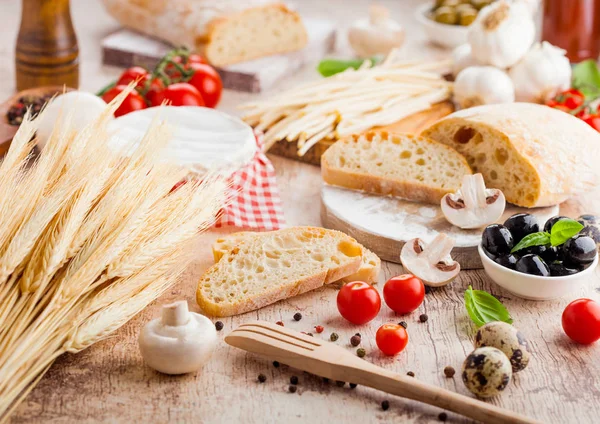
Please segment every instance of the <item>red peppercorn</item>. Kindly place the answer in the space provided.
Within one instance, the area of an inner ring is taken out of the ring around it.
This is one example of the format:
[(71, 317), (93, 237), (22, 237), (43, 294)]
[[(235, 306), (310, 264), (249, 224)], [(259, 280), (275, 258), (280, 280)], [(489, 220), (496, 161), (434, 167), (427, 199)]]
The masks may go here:
[(277, 321), (276, 324), (282, 326), (284, 326), (284, 323), (281, 321)]
[(318, 325), (314, 327), (316, 332), (317, 333), (319, 334), (323, 332), (324, 331), (324, 327), (320, 325)]

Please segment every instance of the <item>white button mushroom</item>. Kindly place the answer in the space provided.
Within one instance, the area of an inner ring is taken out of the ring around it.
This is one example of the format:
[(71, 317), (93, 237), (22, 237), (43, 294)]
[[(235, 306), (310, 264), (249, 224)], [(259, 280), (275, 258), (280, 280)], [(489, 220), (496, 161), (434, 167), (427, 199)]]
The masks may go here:
[(380, 54), (386, 55), (393, 49), (402, 46), (404, 39), (404, 31), (400, 24), (389, 18), (389, 10), (381, 5), (372, 5), (369, 10), (369, 18), (356, 21), (350, 28), (348, 34), (348, 39), (351, 46), (357, 55), (361, 57), (368, 57)]
[(138, 340), (141, 353), (144, 360), (151, 368), (166, 374), (182, 374), (197, 371), (208, 361), (216, 346), (217, 336), (215, 327), (209, 319), (197, 313), (189, 312), (187, 301), (179, 301), (174, 303), (163, 306), (161, 318), (154, 319), (144, 326)]
[(453, 194), (447, 194), (442, 198), (441, 205), (442, 212), (448, 221), (452, 224), (463, 229), (473, 229), (482, 227), (495, 222), (501, 217), (505, 209), (506, 202), (504, 194), (499, 189), (486, 189), (482, 174), (478, 174), (472, 175), (465, 175), (460, 190)]
[(424, 284), (434, 287), (444, 286), (456, 278), (460, 271), (460, 264), (452, 259), (450, 253), (454, 245), (454, 240), (441, 232), (431, 243), (426, 244), (420, 239), (416, 238), (406, 242), (401, 251), (400, 259), (403, 266), (406, 270), (421, 279)]

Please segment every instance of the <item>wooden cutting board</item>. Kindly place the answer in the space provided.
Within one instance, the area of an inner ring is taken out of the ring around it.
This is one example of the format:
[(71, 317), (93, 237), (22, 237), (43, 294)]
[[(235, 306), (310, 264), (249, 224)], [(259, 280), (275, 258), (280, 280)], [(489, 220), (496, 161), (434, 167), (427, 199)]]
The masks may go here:
[[(379, 128), (394, 132), (417, 134), (424, 129), (443, 117), (453, 112), (455, 108), (450, 101), (446, 101), (435, 104), (431, 109), (417, 113), (387, 126)], [(314, 165), (320, 166), (320, 161), (321, 155), (336, 141), (330, 140), (320, 141), (314, 146), (303, 156), (298, 156), (298, 151), (296, 142), (279, 141), (272, 146), (269, 152), (274, 154)]]
[[(418, 237), (428, 243), (441, 231), (455, 239), (455, 247), (452, 253), (453, 258), (460, 263), (462, 269), (479, 269), (483, 267), (476, 249), (481, 241), (482, 229), (464, 230), (450, 224), (445, 218), (439, 206), (412, 202), (401, 199), (374, 195), (327, 185), (323, 185), (321, 196), (321, 220), (324, 227), (341, 231), (351, 236), (378, 255), (383, 260), (400, 263), (399, 257), (401, 249), (406, 241)], [(517, 213), (530, 213), (535, 215), (540, 223), (544, 223), (548, 218), (558, 215), (560, 207), (556, 206), (546, 208), (526, 209), (507, 204), (506, 210), (498, 222), (502, 223), (510, 216)]]

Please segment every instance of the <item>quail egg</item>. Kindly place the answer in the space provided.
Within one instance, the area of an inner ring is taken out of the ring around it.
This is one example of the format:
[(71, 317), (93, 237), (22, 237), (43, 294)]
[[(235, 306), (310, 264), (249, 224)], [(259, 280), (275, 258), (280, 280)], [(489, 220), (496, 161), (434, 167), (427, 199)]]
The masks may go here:
[(484, 398), (492, 397), (498, 395), (506, 388), (512, 377), (512, 367), (510, 362), (506, 355), (500, 350), (494, 347), (482, 347), (475, 350), (467, 356), (463, 364), (462, 371), (462, 380), (466, 387), (474, 394), (479, 397)]
[(600, 217), (588, 214), (579, 216), (577, 220), (581, 223), (584, 227), (580, 233), (582, 235), (587, 236), (592, 238), (600, 251)]
[(477, 332), (474, 344), (476, 348), (487, 347), (494, 347), (502, 351), (507, 357), (511, 363), (513, 374), (526, 368), (530, 360), (530, 354), (527, 341), (519, 330), (507, 323), (499, 321), (495, 321), (484, 325)]

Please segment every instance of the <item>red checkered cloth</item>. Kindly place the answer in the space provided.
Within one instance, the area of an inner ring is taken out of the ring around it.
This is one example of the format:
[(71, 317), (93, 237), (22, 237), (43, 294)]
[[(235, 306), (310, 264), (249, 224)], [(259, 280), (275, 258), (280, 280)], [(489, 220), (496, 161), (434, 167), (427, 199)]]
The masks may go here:
[(282, 204), (278, 189), (273, 165), (262, 150), (263, 142), (262, 135), (256, 133), (257, 150), (253, 160), (249, 164), (237, 171), (232, 176), (233, 199), (224, 209), (221, 217), (215, 227), (232, 226), (242, 228), (268, 230), (276, 230), (285, 226)]

